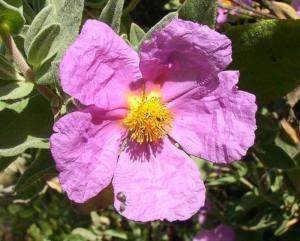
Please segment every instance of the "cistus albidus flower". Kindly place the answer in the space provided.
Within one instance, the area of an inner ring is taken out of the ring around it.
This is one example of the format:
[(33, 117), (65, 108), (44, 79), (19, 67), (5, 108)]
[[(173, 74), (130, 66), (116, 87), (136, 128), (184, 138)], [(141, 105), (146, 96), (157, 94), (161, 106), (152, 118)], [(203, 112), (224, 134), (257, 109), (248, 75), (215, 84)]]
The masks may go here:
[(213, 229), (207, 230), (209, 229), (204, 229), (202, 230), (197, 234), (193, 240), (194, 241), (235, 241), (235, 233), (233, 229), (229, 226), (227, 225), (221, 224), (219, 225)]
[(300, 17), (300, 0), (293, 0), (291, 4), (291, 6), (293, 6), (297, 12)]
[[(230, 11), (224, 8), (220, 7), (218, 8), (217, 23), (220, 25), (225, 24), (223, 23), (227, 22), (228, 16), (228, 14), (235, 14), (235, 12), (234, 10)], [(219, 3), (225, 6), (229, 6), (229, 7), (237, 5), (232, 1), (230, 0), (218, 0)], [(240, 0), (240, 2), (248, 5), (249, 6), (253, 5), (252, 4), (252, 0)]]
[(114, 192), (114, 206), (119, 213), (129, 219), (140, 221), (165, 220), (171, 221), (188, 219), (204, 205), (205, 195), (205, 188), (196, 165), (189, 155), (197, 156), (218, 163), (226, 164), (241, 158), (254, 141), (256, 103), (255, 97), (251, 94), (238, 90), (236, 86), (239, 76), (239, 71), (223, 71), (231, 61), (231, 42), (227, 37), (212, 30), (208, 27), (174, 18), (169, 24), (143, 43), (139, 55), (105, 24), (95, 20), (89, 20), (85, 23), (79, 36), (67, 50), (60, 64), (60, 72), (61, 84), (64, 91), (78, 100), (85, 108), (68, 114), (57, 121), (54, 126), (55, 133), (50, 137), (51, 149), (59, 174), (60, 183), (70, 199), (77, 203), (82, 203), (95, 196), (112, 182)]

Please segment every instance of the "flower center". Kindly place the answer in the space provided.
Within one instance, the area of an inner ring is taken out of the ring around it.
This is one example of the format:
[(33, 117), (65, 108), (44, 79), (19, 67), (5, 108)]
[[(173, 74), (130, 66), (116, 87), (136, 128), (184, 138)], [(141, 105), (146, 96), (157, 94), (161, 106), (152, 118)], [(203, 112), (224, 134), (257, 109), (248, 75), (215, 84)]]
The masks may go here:
[(221, 3), (225, 4), (223, 5), (232, 6), (233, 5), (231, 0), (221, 0)]
[(132, 95), (134, 96), (129, 96), (128, 101), (130, 110), (129, 111), (123, 122), (126, 127), (130, 132), (130, 136), (131, 140), (137, 141), (137, 143), (141, 144), (145, 141), (148, 142), (152, 142), (156, 143), (158, 140), (163, 139), (172, 128), (171, 123), (173, 120), (173, 115), (171, 111), (162, 103), (161, 98), (156, 92), (151, 92), (147, 97), (143, 91), (142, 96)]

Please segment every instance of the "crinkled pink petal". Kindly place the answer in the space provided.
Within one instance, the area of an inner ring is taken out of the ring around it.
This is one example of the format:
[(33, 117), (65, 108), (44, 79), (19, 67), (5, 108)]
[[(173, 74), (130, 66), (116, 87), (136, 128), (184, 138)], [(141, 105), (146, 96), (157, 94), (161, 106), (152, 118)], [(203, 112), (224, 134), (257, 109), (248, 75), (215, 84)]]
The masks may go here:
[(141, 60), (140, 67), (143, 77), (147, 82), (148, 88), (153, 88), (154, 85), (161, 89), (163, 100), (168, 101), (176, 97), (197, 86), (203, 92), (208, 93), (206, 86), (210, 81), (214, 80), (218, 73), (226, 68), (231, 61), (231, 41), (224, 35), (220, 34), (206, 26), (191, 22), (178, 19), (174, 19), (163, 29), (153, 34), (151, 39), (144, 42), (140, 52)]
[(173, 139), (181, 145), (184, 150), (191, 154), (213, 162), (223, 164), (238, 160), (245, 155), (249, 147), (253, 145), (255, 137), (256, 124), (255, 115), (257, 108), (254, 95), (243, 91), (239, 91), (236, 86), (239, 76), (239, 71), (224, 71), (218, 75), (220, 83), (217, 88), (205, 97), (195, 89), (181, 97), (173, 101), (168, 105), (174, 113), (175, 119), (172, 125), (173, 127), (169, 134)]
[(202, 230), (197, 234), (193, 240), (194, 241), (235, 241), (235, 233), (233, 229), (230, 226), (222, 224), (220, 226), (219, 224), (216, 228), (209, 230), (205, 230), (207, 229)]
[(139, 69), (139, 58), (136, 52), (132, 49), (108, 26), (104, 23), (94, 20), (88, 20), (84, 25), (80, 34), (70, 47), (67, 50), (60, 64), (60, 77), (63, 90), (70, 95), (78, 99), (82, 104), (87, 105), (94, 104), (101, 108), (108, 110), (126, 106), (126, 96), (131, 89), (131, 84), (140, 79), (141, 75)]
[[(173, 145), (169, 139), (165, 138), (162, 142), (154, 145), (150, 145), (146, 144), (142, 145), (131, 143), (128, 146), (121, 154), (119, 159), (113, 180), (113, 184), (115, 196), (115, 207), (119, 213), (131, 220), (140, 221), (166, 220), (171, 221), (188, 219), (194, 214), (204, 205), (205, 197), (205, 188), (196, 165), (185, 153)], [(124, 196), (126, 200), (119, 198), (120, 193)]]
[(52, 155), (56, 163), (57, 170), (59, 171), (59, 179), (63, 189), (71, 200), (78, 203), (82, 203), (95, 196), (103, 189), (111, 183), (112, 177), (115, 169), (124, 131), (118, 121), (114, 120), (100, 120), (99, 115), (101, 112), (96, 112), (95, 109), (88, 109), (83, 112), (74, 112), (66, 115), (57, 121), (54, 126), (55, 133), (50, 137), (51, 149)]

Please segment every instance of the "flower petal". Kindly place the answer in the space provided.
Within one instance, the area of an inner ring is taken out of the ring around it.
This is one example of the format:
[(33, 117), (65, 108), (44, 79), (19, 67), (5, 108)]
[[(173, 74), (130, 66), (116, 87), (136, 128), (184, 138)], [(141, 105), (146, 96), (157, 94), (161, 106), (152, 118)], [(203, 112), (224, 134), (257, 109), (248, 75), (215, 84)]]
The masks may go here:
[[(144, 79), (148, 80), (148, 84), (157, 85), (163, 90), (163, 100), (168, 101), (198, 86), (202, 86), (204, 92), (206, 84), (215, 79), (218, 73), (226, 68), (231, 61), (231, 41), (224, 35), (218, 33), (207, 26), (183, 20), (174, 19), (163, 29), (153, 34), (151, 39), (144, 42), (140, 52), (141, 59), (140, 68)], [(148, 87), (153, 89), (153, 86)]]
[(136, 52), (132, 49), (108, 26), (104, 23), (94, 20), (88, 20), (84, 25), (80, 34), (71, 46), (67, 50), (60, 64), (60, 75), (62, 87), (65, 92), (79, 100), (82, 104), (87, 105), (95, 104), (99, 107), (107, 110), (126, 106), (126, 94), (129, 92), (131, 83), (140, 79), (141, 75), (139, 71), (139, 58)]
[(121, 136), (124, 132), (116, 121), (108, 120), (100, 120), (99, 115), (94, 109), (87, 109), (86, 112), (75, 112), (68, 114), (57, 121), (54, 126), (55, 133), (50, 137), (51, 149), (52, 155), (56, 163), (57, 170), (59, 171), (59, 179), (64, 191), (66, 191), (70, 200), (78, 203), (82, 203), (95, 196), (103, 189), (109, 185), (112, 179), (113, 173), (116, 166), (118, 154), (122, 140)]
[(220, 84), (215, 90), (205, 97), (198, 93), (197, 89), (191, 91), (185, 95), (175, 100), (168, 105), (175, 114), (175, 119), (173, 123), (173, 128), (169, 133), (171, 137), (181, 145), (184, 150), (191, 154), (216, 163), (229, 163), (240, 158), (245, 155), (248, 149), (254, 143), (256, 126), (255, 115), (257, 108), (255, 101), (255, 96), (249, 93), (237, 90), (235, 85), (238, 81), (239, 75), (239, 71), (223, 71), (219, 75)]
[(132, 220), (145, 222), (156, 220), (166, 220), (171, 221), (188, 219), (194, 214), (204, 205), (205, 197), (205, 188), (196, 165), (184, 152), (174, 146), (167, 137), (165, 140), (159, 144), (150, 146), (146, 144), (142, 145), (131, 143), (120, 156), (113, 180), (114, 191), (115, 195), (115, 208), (124, 216)]

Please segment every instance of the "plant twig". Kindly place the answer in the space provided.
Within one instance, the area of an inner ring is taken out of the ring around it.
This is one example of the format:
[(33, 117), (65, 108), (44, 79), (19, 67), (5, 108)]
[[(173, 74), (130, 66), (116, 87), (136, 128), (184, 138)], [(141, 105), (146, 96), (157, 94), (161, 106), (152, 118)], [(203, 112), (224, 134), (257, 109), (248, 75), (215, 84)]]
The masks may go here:
[(31, 68), (27, 63), (22, 54), (17, 47), (13, 38), (10, 34), (6, 33), (1, 33), (1, 36), (9, 54), (12, 59), (16, 64), (25, 77), (26, 81), (29, 81), (35, 84), (35, 88), (47, 99), (50, 101), (55, 98), (57, 98), (56, 94), (49, 88), (47, 86), (39, 85), (34, 82), (34, 74)]
[(246, 15), (248, 16), (261, 18), (270, 19), (275, 18), (271, 15), (267, 14), (259, 12), (260, 13), (255, 12), (245, 9), (241, 8), (241, 7), (225, 5), (225, 4), (220, 3), (218, 4), (220, 8), (226, 9), (230, 11), (234, 11), (238, 13), (239, 14)]
[(262, 11), (257, 10), (254, 8), (246, 4), (239, 0), (232, 0), (232, 2), (233, 2), (237, 5), (241, 6), (244, 10), (248, 10), (259, 15), (265, 16), (269, 18), (274, 18), (274, 16), (270, 14), (261, 12)]

